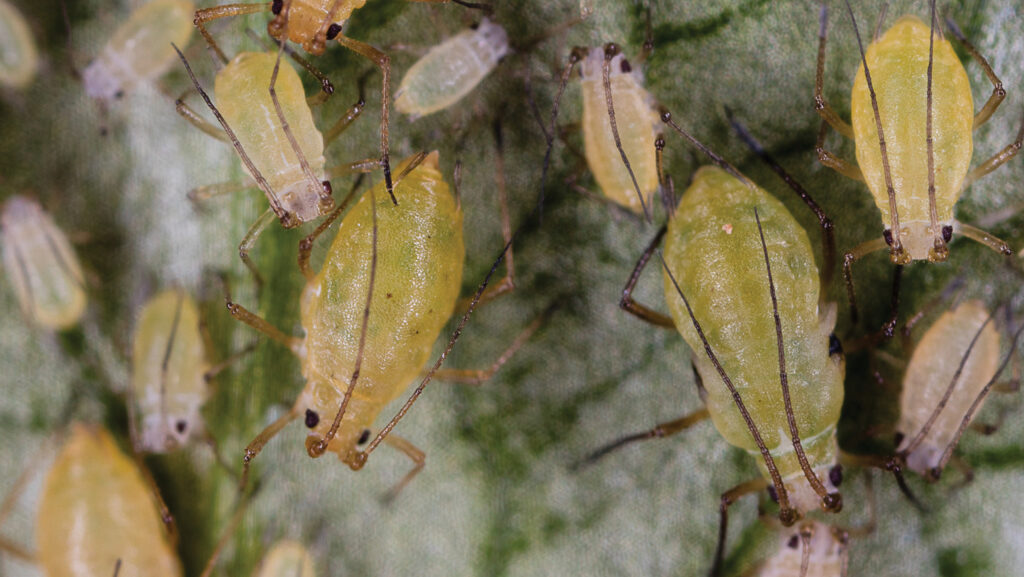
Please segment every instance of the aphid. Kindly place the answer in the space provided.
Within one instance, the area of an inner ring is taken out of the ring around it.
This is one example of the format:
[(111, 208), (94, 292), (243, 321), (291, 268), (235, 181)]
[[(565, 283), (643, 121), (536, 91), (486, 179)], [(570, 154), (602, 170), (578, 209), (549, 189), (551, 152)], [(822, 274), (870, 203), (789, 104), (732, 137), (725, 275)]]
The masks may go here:
[[(293, 228), (330, 212), (334, 203), (323, 154), (325, 139), (315, 125), (299, 76), (290, 65), (280, 60), (278, 52), (257, 53), (245, 52), (238, 55), (216, 74), (215, 85), (216, 107), (198, 82), (184, 56), (178, 52), (196, 88), (223, 128), (223, 132), (200, 117), (179, 98), (177, 108), (181, 115), (206, 133), (230, 142), (240, 157), (247, 171), (268, 199), (270, 207), (253, 223), (239, 247), (240, 257), (257, 279), (261, 277), (248, 255), (258, 237), (275, 218), (286, 228)], [(198, 189), (191, 195), (195, 198), (203, 198), (245, 187), (237, 184), (220, 184)], [(337, 137), (360, 111), (358, 104), (350, 114), (343, 116), (328, 133), (327, 143)], [(337, 174), (358, 169), (359, 162), (336, 170)], [(272, 78), (276, 78), (272, 92), (267, 90)]]
[(3, 245), (3, 260), (8, 278), (15, 291), (22, 313), (34, 323), (47, 329), (62, 330), (74, 326), (82, 318), (87, 302), (81, 266), (66, 236), (36, 202), (24, 196), (17, 195), (7, 198), (0, 214), (0, 235)]
[(563, 73), (552, 117), (552, 132), (561, 94), (576, 63), (581, 63), (581, 89), (583, 104), (582, 130), (587, 164), (599, 187), (608, 199), (634, 212), (647, 212), (647, 202), (658, 188), (658, 173), (654, 150), (651, 145), (659, 136), (658, 113), (655, 108), (655, 100), (644, 87), (639, 69), (634, 69), (616, 44), (608, 43), (603, 48), (574, 47), (570, 54), (569, 64)]
[[(319, 272), (313, 272), (308, 261), (314, 238), (327, 227), (328, 220), (304, 242), (299, 264), (308, 282), (302, 296), (302, 322), (305, 338), (290, 337), (229, 299), (228, 308), (235, 317), (289, 347), (300, 358), (307, 384), (290, 411), (261, 432), (246, 450), (245, 467), (274, 435), (291, 421), (301, 417), (309, 431), (305, 443), (308, 454), (315, 458), (330, 450), (355, 471), (363, 467), (370, 453), (383, 441), (405, 453), (416, 465), (388, 495), (393, 496), (424, 467), (424, 453), (407, 441), (390, 433), (432, 376), (472, 383), (485, 382), (540, 325), (541, 318), (530, 325), (493, 366), (485, 371), (435, 371), (430, 372), (396, 416), (365, 446), (378, 413), (420, 375), (436, 338), (454, 310), (461, 283), (464, 254), (461, 207), (439, 172), (437, 152), (407, 159), (399, 165), (395, 191), (401, 202), (396, 206), (384, 196), (383, 182), (374, 187), (346, 214)], [(476, 294), (483, 301), (511, 288), (508, 282)]]
[(23, 88), (30, 84), (38, 71), (39, 63), (38, 53), (35, 42), (29, 26), (24, 17), (16, 8), (5, 0), (0, 0), (0, 84), (17, 89)]
[(406, 72), (395, 94), (395, 109), (416, 118), (442, 110), (456, 103), (475, 88), (510, 50), (507, 34), (501, 26), (484, 17), (477, 26), (453, 36), (433, 47)]
[(120, 563), (120, 576), (181, 576), (182, 569), (166, 532), (152, 489), (135, 463), (119, 450), (109, 433), (96, 426), (73, 424), (69, 437), (47, 476), (43, 490), (36, 525), (37, 558), (48, 577), (114, 574), (115, 564)]
[(199, 411), (206, 399), (208, 391), (207, 377), (211, 367), (206, 361), (198, 307), (193, 298), (182, 289), (172, 289), (161, 292), (149, 300), (140, 313), (134, 332), (132, 356), (132, 395), (140, 413), (141, 433), (139, 439), (140, 449), (147, 452), (167, 452), (185, 445), (192, 436), (202, 431), (202, 420)]
[[(954, 234), (961, 234), (1008, 256), (1013, 253), (1007, 244), (983, 231), (954, 219), (953, 208), (965, 187), (1014, 157), (1024, 141), (1024, 124), (1013, 143), (969, 172), (973, 146), (972, 131), (986, 122), (1005, 97), (1005, 89), (983, 56), (967, 41), (951, 21), (948, 27), (983, 69), (995, 88), (985, 105), (975, 115), (968, 77), (951, 44), (936, 30), (935, 2), (931, 2), (931, 25), (926, 25), (914, 16), (904, 16), (864, 51), (855, 19), (853, 23), (862, 57), (851, 95), (851, 125), (842, 120), (822, 96), (827, 22), (827, 9), (822, 6), (815, 97), (816, 108), (823, 120), (817, 146), (820, 162), (847, 176), (866, 182), (886, 223), (883, 238), (867, 241), (845, 254), (844, 269), (852, 316), (857, 319), (851, 265), (865, 255), (888, 247), (893, 264), (904, 265), (916, 260), (943, 262), (948, 258), (948, 244)], [(827, 125), (855, 141), (858, 166), (839, 159), (823, 148)], [(891, 333), (896, 321), (891, 320), (886, 331)]]
[(931, 480), (937, 480), (948, 462), (964, 431), (981, 405), (1016, 348), (1017, 331), (1010, 351), (1001, 364), (999, 358), (1000, 338), (992, 322), (992, 318), (981, 301), (969, 300), (942, 314), (928, 330), (914, 351), (904, 377), (901, 398), (901, 414), (897, 429), (898, 452), (905, 460), (909, 468)]
[(175, 53), (170, 44), (185, 46), (192, 35), (190, 16), (194, 9), (194, 4), (187, 0), (152, 0), (135, 10), (131, 15), (113, 34), (100, 53), (82, 72), (82, 79), (87, 96), (106, 102), (119, 97), (133, 86), (162, 76), (172, 65)]
[(751, 577), (845, 577), (848, 560), (848, 535), (841, 529), (815, 521), (799, 523), (799, 527), (780, 532), (780, 543), (776, 554), (759, 565)]
[(271, 549), (264, 557), (253, 577), (316, 577), (313, 560), (308, 551), (302, 544), (296, 541), (286, 539), (276, 542)]
[[(666, 111), (661, 118), (710, 157), (718, 166), (700, 168), (668, 221), (641, 257), (623, 293), (622, 307), (639, 317), (660, 326), (676, 327), (690, 346), (700, 395), (706, 408), (690, 416), (655, 427), (650, 433), (630, 436), (607, 448), (642, 438), (660, 437), (679, 432), (709, 416), (726, 441), (755, 455), (764, 477), (744, 483), (722, 494), (719, 543), (711, 573), (716, 575), (724, 553), (728, 506), (741, 496), (770, 486), (780, 506), (779, 519), (788, 527), (813, 508), (837, 513), (843, 505), (837, 488), (842, 478), (835, 432), (843, 399), (844, 363), (841, 348), (832, 332), (836, 321), (836, 306), (823, 300), (818, 270), (807, 234), (781, 203), (677, 126)], [(632, 300), (635, 283), (664, 236), (664, 283), (671, 319)], [(671, 180), (666, 178), (662, 187), (671, 193)], [(659, 156), (664, 142), (658, 139)]]

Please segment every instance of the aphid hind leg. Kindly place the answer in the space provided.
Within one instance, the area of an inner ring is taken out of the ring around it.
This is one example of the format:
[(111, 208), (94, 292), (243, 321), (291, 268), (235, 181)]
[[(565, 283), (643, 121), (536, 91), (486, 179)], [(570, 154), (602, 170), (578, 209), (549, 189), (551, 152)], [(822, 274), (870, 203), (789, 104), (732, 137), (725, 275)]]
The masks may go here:
[(623, 294), (620, 303), (620, 307), (641, 320), (656, 326), (674, 330), (676, 326), (672, 318), (661, 313), (657, 312), (645, 305), (638, 303), (633, 299), (632, 294), (644, 269), (659, 245), (667, 231), (667, 226), (663, 225), (638, 260), (623, 290)]
[(229, 61), (205, 26), (206, 23), (220, 18), (240, 16), (271, 11), (272, 2), (259, 4), (248, 4), (244, 3), (228, 4), (196, 10), (193, 21), (206, 41), (211, 51), (225, 64)]
[(593, 464), (610, 453), (635, 442), (653, 439), (659, 439), (668, 437), (684, 431), (710, 417), (706, 408), (702, 408), (680, 418), (670, 421), (659, 423), (649, 430), (626, 435), (599, 448), (569, 467), (573, 470), (578, 470)]
[(391, 504), (398, 495), (422, 470), (425, 466), (425, 453), (406, 439), (392, 433), (384, 439), (384, 442), (406, 455), (413, 463), (412, 469), (406, 473), (406, 475), (385, 493), (381, 498), (381, 502), (385, 504)]
[(850, 306), (851, 314), (851, 322), (856, 325), (859, 320), (859, 315), (856, 303), (856, 298), (852, 273), (852, 267), (853, 263), (869, 254), (888, 248), (887, 242), (883, 239), (876, 238), (865, 242), (844, 254), (843, 265), (843, 274)]
[[(728, 508), (739, 499), (746, 495), (757, 492), (768, 487), (768, 481), (761, 477), (740, 484), (721, 494), (719, 508), (720, 518), (718, 540), (712, 565), (708, 573), (708, 577), (715, 577), (719, 576), (724, 557), (728, 527)], [(790, 526), (798, 520), (794, 517), (782, 518), (782, 512), (780, 512), (780, 521), (786, 526)]]
[(952, 34), (968, 52), (971, 56), (982, 68), (986, 76), (993, 85), (993, 91), (982, 108), (974, 117), (973, 128), (976, 129), (987, 122), (1003, 101), (1006, 95), (1006, 91), (1001, 80), (994, 72), (987, 60), (965, 36), (952, 18), (946, 17), (946, 23), (948, 29)]

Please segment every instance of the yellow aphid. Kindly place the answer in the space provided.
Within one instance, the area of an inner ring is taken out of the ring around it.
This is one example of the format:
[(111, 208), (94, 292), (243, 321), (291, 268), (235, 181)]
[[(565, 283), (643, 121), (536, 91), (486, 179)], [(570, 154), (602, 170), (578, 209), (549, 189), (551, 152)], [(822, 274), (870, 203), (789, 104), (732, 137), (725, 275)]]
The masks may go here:
[(133, 396), (138, 408), (141, 427), (140, 449), (147, 452), (165, 452), (184, 446), (192, 435), (202, 429), (200, 409), (207, 397), (208, 390), (205, 374), (210, 367), (206, 361), (200, 327), (199, 309), (193, 298), (181, 289), (163, 291), (150, 299), (143, 308), (136, 323), (132, 354), (132, 384)]
[(28, 24), (22, 14), (12, 5), (5, 0), (0, 0), (0, 85), (4, 85), (14, 88), (23, 88), (32, 82), (38, 70), (39, 60), (36, 44)]
[[(634, 70), (615, 45), (586, 49), (581, 65), (583, 109), (582, 126), (587, 164), (602, 192), (611, 200), (635, 212), (642, 212), (642, 203), (621, 155), (627, 157), (645, 204), (657, 189), (658, 181), (654, 142), (658, 134), (659, 121), (652, 97), (643, 86), (640, 72)], [(613, 134), (606, 96), (604, 69), (605, 64), (609, 67), (607, 77), (614, 106), (614, 117), (622, 150), (621, 154)], [(608, 51), (614, 49), (613, 55)]]
[(85, 310), (87, 301), (82, 272), (78, 259), (65, 235), (35, 201), (23, 196), (12, 196), (5, 201), (0, 218), (0, 234), (3, 246), (3, 259), (6, 275), (15, 291), (22, 311), (26, 316), (41, 327), (52, 329), (66, 329), (78, 323)]
[(464, 31), (433, 47), (407, 71), (395, 95), (395, 109), (416, 118), (445, 109), (459, 101), (477, 86), (509, 51), (508, 36), (502, 27), (485, 18), (473, 29)]
[(187, 0), (152, 0), (134, 11), (128, 20), (115, 31), (100, 53), (81, 74), (86, 92), (92, 98), (107, 100), (117, 97), (137, 84), (157, 78), (164, 74), (174, 62), (175, 53), (171, 45), (186, 46), (192, 33), (191, 18), (195, 5)]
[[(902, 439), (897, 451), (903, 454), (909, 468), (925, 476), (936, 478), (944, 465), (944, 454), (958, 439), (958, 432), (974, 401), (996, 375), (999, 363), (1000, 338), (983, 303), (972, 299), (945, 313), (929, 328), (914, 351), (904, 377), (901, 399), (901, 414), (897, 429)], [(939, 405), (948, 390), (952, 391), (943, 408)], [(958, 379), (953, 380), (962, 362), (963, 366)], [(932, 419), (930, 427), (924, 427)]]
[(69, 437), (47, 476), (41, 499), (36, 528), (38, 559), (48, 577), (112, 576), (116, 564), (120, 561), (119, 577), (173, 577), (182, 575), (181, 566), (170, 544), (150, 486), (134, 462), (119, 450), (109, 433), (99, 427), (76, 424), (71, 427)]
[(300, 542), (289, 540), (280, 540), (274, 544), (270, 551), (265, 555), (259, 567), (253, 577), (312, 577), (316, 575), (312, 558), (306, 548)]
[(847, 544), (845, 534), (840, 530), (815, 521), (809, 521), (798, 526), (781, 532), (778, 552), (758, 567), (751, 577), (844, 577), (847, 563)]

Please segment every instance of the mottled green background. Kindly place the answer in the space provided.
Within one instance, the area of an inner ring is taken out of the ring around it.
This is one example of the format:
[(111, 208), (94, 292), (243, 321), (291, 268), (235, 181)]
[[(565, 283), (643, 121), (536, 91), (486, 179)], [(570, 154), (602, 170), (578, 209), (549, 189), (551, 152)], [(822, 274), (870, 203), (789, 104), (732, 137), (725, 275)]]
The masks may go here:
[[(359, 474), (329, 458), (310, 460), (303, 449), (304, 429), (296, 423), (269, 445), (255, 469), (263, 484), (220, 567), (223, 574), (246, 576), (270, 541), (286, 535), (308, 543), (323, 575), (698, 575), (707, 569), (716, 538), (718, 495), (757, 473), (750, 457), (726, 446), (708, 423), (679, 437), (630, 448), (583, 472), (570, 472), (567, 465), (607, 440), (697, 408), (686, 348), (677, 334), (648, 327), (617, 309), (622, 284), (655, 229), (568, 189), (563, 183), (578, 164), (561, 142), (555, 150), (543, 222), (527, 218), (539, 190), (544, 141), (526, 101), (526, 78), (546, 119), (567, 47), (617, 41), (635, 56), (643, 40), (643, 10), (631, 2), (593, 0), (591, 18), (529, 52), (511, 56), (457, 108), (416, 122), (392, 118), (392, 156), (438, 147), (445, 172), (462, 158), (468, 248), (465, 293), (481, 280), (501, 247), (493, 168), (492, 120), (503, 117), (513, 223), (527, 222), (516, 251), (520, 290), (474, 316), (449, 363), (457, 367), (485, 366), (551, 301), (563, 304), (545, 328), (487, 385), (476, 389), (434, 382), (397, 431), (427, 451), (427, 468), (391, 507), (377, 499), (409, 466), (403, 456), (381, 449)], [(0, 91), (0, 195), (33, 192), (75, 238), (90, 279), (91, 305), (82, 329), (55, 336), (27, 327), (6, 284), (0, 290), (3, 323), (0, 332), (0, 491), (6, 492), (23, 466), (38, 462), (39, 472), (0, 533), (29, 546), (42, 472), (56, 450), (50, 433), (69, 406), (75, 419), (102, 422), (124, 437), (127, 423), (121, 399), (134, 314), (149, 295), (172, 282), (210, 295), (207, 309), (219, 359), (256, 338), (254, 332), (229, 319), (203, 269), (230, 271), (239, 300), (295, 334), (300, 277), (293, 262), (301, 232), (275, 230), (260, 241), (254, 255), (270, 279), (258, 303), (233, 248), (266, 202), (256, 191), (210, 202), (198, 210), (184, 198), (190, 188), (241, 175), (232, 151), (187, 125), (174, 113), (173, 98), (188, 82), (179, 66), (156, 87), (141, 87), (109, 109), (109, 136), (100, 136), (101, 116), (70, 75), (59, 2), (21, 2), (44, 52), (41, 74), (26, 92)], [(864, 188), (818, 166), (812, 149), (819, 119), (811, 108), (818, 13), (813, 1), (654, 2), (655, 51), (645, 69), (649, 89), (687, 127), (784, 200), (816, 242), (815, 220), (727, 129), (722, 108), (729, 105), (835, 217), (841, 250), (879, 234), (881, 221)], [(879, 504), (879, 530), (851, 545), (851, 575), (1012, 575), (1024, 565), (1024, 510), (1020, 411), (1013, 411), (998, 435), (966, 438), (960, 451), (977, 469), (977, 480), (961, 492), (949, 490), (956, 473), (935, 487), (910, 481), (934, 512), (922, 516), (900, 497), (890, 479), (875, 475)], [(255, 353), (218, 379), (204, 415), (225, 456), (237, 467), (242, 448), (259, 429), (286, 409), (302, 386), (297, 363), (283, 347), (262, 341)], [(147, 459), (180, 524), (182, 557), (190, 575), (198, 572), (232, 510), (232, 480), (202, 445), (169, 457)], [(976, 153), (986, 157), (1011, 141), (1024, 106), (1024, 21), (1014, 0), (968, 1), (947, 7), (1006, 82), (1010, 96), (993, 120), (977, 133)], [(354, 17), (347, 34), (379, 45), (431, 45), (479, 17), (465, 8), (373, 0)], [(850, 356), (841, 439), (847, 449), (886, 453), (897, 408), (899, 370), (881, 363), (891, 380), (882, 386), (871, 380), (864, 352)], [(970, 293), (993, 303), (1016, 291), (1021, 281), (992, 252), (957, 240), (948, 265), (912, 265), (905, 278), (906, 311), (919, 307), (962, 268), (967, 272)], [(969, 223), (1023, 201), (1024, 160), (1018, 159), (968, 190), (956, 213)], [(69, 2), (75, 63), (82, 67), (132, 6), (96, 0)], [(496, 16), (516, 42), (579, 14), (578, 0), (497, 2)], [(857, 56), (849, 20), (835, 5), (826, 92), (845, 117)], [(315, 114), (324, 127), (356, 99), (355, 79), (371, 65), (336, 47), (315, 62), (335, 80), (337, 95)], [(752, 498), (737, 504), (730, 539), (730, 569), (735, 575), (771, 545)], [(330, 164), (375, 155), (379, 75), (373, 74), (366, 116), (327, 153)], [(889, 264), (877, 254), (856, 269), (870, 325), (880, 323), (887, 310)], [(672, 134), (668, 167), (681, 184), (703, 159)], [(242, 34), (247, 25), (262, 33), (265, 16), (214, 27), (230, 51), (255, 45)], [(851, 482), (841, 523), (856, 524), (867, 517), (862, 483)], [(641, 281), (640, 298), (662, 309), (661, 283), (653, 271)], [(196, 40), (187, 52), (207, 86), (212, 83), (213, 67)], [(1024, 244), (1020, 217), (990, 227), (1018, 248)], [(579, 119), (579, 86), (568, 87), (561, 124)], [(977, 103), (991, 91), (978, 66), (967, 65)], [(893, 1), (888, 22), (906, 11), (926, 18), (926, 4)], [(33, 567), (0, 557), (0, 575), (35, 575)], [(872, 29), (879, 7), (873, 2), (855, 9), (863, 31)], [(838, 331), (842, 337), (860, 336), (843, 305)], [(397, 80), (416, 57), (396, 50), (393, 62)], [(981, 415), (988, 420), (1017, 401), (998, 398)], [(849, 157), (854, 150), (834, 136), (830, 143)]]

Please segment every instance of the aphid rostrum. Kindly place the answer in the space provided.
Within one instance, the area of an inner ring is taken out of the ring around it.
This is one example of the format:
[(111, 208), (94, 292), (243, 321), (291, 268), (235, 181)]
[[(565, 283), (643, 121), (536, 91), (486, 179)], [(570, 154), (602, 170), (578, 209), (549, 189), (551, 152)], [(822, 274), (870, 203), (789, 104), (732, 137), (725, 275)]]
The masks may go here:
[(187, 0), (152, 0), (138, 8), (113, 33), (99, 54), (81, 73), (82, 81), (87, 95), (101, 101), (108, 101), (119, 97), (134, 86), (160, 77), (172, 66), (176, 55), (171, 45), (184, 46), (188, 44), (193, 30), (190, 19), (195, 4)]
[[(1015, 351), (1019, 330), (1014, 335), (1010, 350), (1000, 363), (1000, 337), (994, 325), (992, 316), (981, 301), (968, 300), (943, 313), (929, 328), (915, 348), (904, 375), (900, 404), (901, 411), (897, 429), (897, 452), (905, 460), (908, 467), (930, 480), (937, 480), (950, 459), (961, 437)], [(962, 469), (969, 470), (967, 464), (959, 464)]]
[(46, 478), (36, 523), (37, 558), (48, 577), (75, 577), (83, 575), (112, 576), (116, 564), (120, 561), (120, 576), (125, 577), (146, 575), (158, 577), (182, 576), (182, 569), (163, 522), (152, 489), (133, 460), (121, 452), (108, 432), (99, 427), (74, 423), (62, 449)]
[[(307, 335), (303, 338), (290, 337), (230, 300), (227, 307), (235, 317), (289, 347), (301, 360), (306, 384), (291, 410), (261, 432), (246, 450), (245, 467), (274, 435), (295, 418), (302, 418), (309, 432), (304, 445), (312, 458), (331, 451), (354, 470), (362, 468), (371, 452), (383, 441), (405, 453), (416, 465), (388, 495), (394, 495), (424, 467), (424, 452), (391, 432), (432, 377), (478, 384), (488, 379), (540, 325), (540, 319), (531, 324), (491, 368), (481, 371), (435, 370), (428, 374), (395, 417), (371, 439), (371, 429), (380, 411), (421, 374), (436, 338), (455, 309), (462, 276), (464, 250), (461, 207), (439, 172), (437, 152), (405, 159), (399, 166), (394, 192), (401, 201), (395, 206), (386, 196), (383, 182), (374, 187), (345, 215), (319, 273), (308, 265), (314, 238), (327, 227), (328, 220), (303, 243), (300, 265), (307, 281), (301, 300), (301, 321)], [(510, 288), (502, 283), (477, 296), (484, 301)]]
[(254, 577), (316, 577), (313, 560), (308, 550), (299, 542), (292, 540), (284, 539), (276, 542), (262, 560), (258, 568), (254, 573)]
[(6, 200), (0, 213), (0, 236), (2, 240), (3, 260), (7, 278), (14, 290), (23, 314), (34, 323), (45, 328), (59, 330), (70, 328), (78, 323), (85, 311), (87, 302), (82, 271), (78, 258), (66, 236), (36, 202), (24, 196), (14, 195)]
[(476, 87), (495, 67), (510, 50), (507, 33), (501, 26), (484, 17), (479, 24), (472, 29), (462, 31), (433, 47), (407, 70), (395, 94), (395, 109), (410, 116), (414, 119), (445, 109), (459, 101)]
[[(844, 175), (867, 183), (885, 224), (883, 238), (867, 241), (845, 254), (844, 271), (853, 317), (857, 318), (851, 268), (853, 262), (872, 252), (888, 248), (892, 262), (900, 266), (923, 259), (943, 263), (948, 257), (948, 245), (954, 234), (961, 234), (1008, 256), (1013, 253), (1007, 244), (984, 231), (956, 220), (952, 209), (966, 186), (996, 169), (1016, 155), (1024, 141), (1024, 125), (1013, 143), (969, 171), (973, 148), (972, 131), (986, 122), (1005, 97), (1005, 88), (985, 59), (963, 36), (951, 21), (948, 28), (984, 70), (993, 85), (993, 92), (981, 110), (975, 113), (968, 76), (949, 42), (936, 27), (935, 2), (931, 3), (931, 24), (926, 24), (913, 16), (904, 16), (864, 51), (852, 10), (848, 7), (861, 54), (861, 64), (856, 77), (851, 98), (851, 124), (845, 123), (824, 99), (823, 84), (828, 10), (822, 6), (815, 97), (816, 108), (823, 119), (817, 147), (820, 161)], [(855, 141), (858, 166), (842, 160), (823, 148), (827, 125)], [(893, 319), (887, 327), (890, 333), (895, 323)]]
[(6, 86), (17, 89), (23, 88), (30, 84), (35, 77), (39, 66), (39, 58), (34, 37), (27, 22), (22, 14), (11, 4), (6, 0), (0, 0), (0, 85)]

